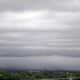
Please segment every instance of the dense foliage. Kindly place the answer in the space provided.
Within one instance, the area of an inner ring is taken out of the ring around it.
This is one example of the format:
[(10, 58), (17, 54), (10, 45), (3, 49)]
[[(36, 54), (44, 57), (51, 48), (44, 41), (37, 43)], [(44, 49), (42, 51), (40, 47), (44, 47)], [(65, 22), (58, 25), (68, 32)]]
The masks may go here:
[(39, 72), (35, 72), (29, 71), (31, 72), (0, 72), (0, 80), (34, 80), (43, 79), (43, 78), (47, 79), (50, 78), (48, 79), (52, 78), (50, 79), (55, 78), (66, 78), (71, 76), (74, 77), (80, 77), (80, 72), (72, 72), (74, 73), (68, 72), (41, 72), (37, 71)]

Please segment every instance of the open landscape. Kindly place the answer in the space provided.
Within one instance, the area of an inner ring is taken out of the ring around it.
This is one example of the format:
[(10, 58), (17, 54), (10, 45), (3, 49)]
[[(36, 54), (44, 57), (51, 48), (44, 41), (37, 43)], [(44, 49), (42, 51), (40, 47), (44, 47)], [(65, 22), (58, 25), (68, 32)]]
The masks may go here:
[(36, 72), (31, 71), (23, 72), (7, 72), (3, 71), (5, 72), (0, 72), (0, 79), (3, 80), (80, 80), (80, 72), (57, 72), (43, 71), (34, 71)]
[(80, 0), (0, 0), (0, 80), (80, 80)]

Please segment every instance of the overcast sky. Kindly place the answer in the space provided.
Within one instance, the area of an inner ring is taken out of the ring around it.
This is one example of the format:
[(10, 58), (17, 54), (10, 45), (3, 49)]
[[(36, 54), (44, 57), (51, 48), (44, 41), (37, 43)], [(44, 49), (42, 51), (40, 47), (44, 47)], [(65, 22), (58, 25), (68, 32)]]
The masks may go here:
[[(26, 30), (30, 29), (34, 30), (37, 29), (41, 30), (48, 29), (52, 30), (53, 29), (54, 31), (54, 27), (56, 29), (65, 29), (69, 28), (69, 30), (72, 26), (74, 29), (77, 24), (79, 27), (80, 14), (79, 9), (80, 11), (80, 4), (79, 6), (80, 1), (78, 0), (33, 0), (35, 1), (31, 0), (16, 0), (18, 1), (14, 0), (0, 0), (0, 26), (1, 30), (4, 29), (6, 30), (13, 29), (11, 30), (15, 29), (20, 30), (25, 29), (23, 30), (28, 29)], [(79, 28), (78, 26), (77, 28)]]
[(65, 10), (63, 11), (67, 10), (71, 10), (75, 11), (78, 10), (79, 12), (80, 7), (79, 3), (80, 5), (80, 1), (78, 0), (33, 0), (35, 1), (31, 0), (16, 0), (18, 1), (14, 0), (0, 0), (0, 10), (2, 11), (9, 10), (13, 11), (26, 10), (38, 10), (42, 9), (40, 10), (44, 9), (55, 10)]
[(0, 65), (1, 63), (0, 68), (7, 69), (17, 69), (21, 70), (26, 69), (36, 69), (57, 70), (80, 70), (80, 58), (79, 60), (80, 54), (80, 26), (80, 0), (0, 0)]

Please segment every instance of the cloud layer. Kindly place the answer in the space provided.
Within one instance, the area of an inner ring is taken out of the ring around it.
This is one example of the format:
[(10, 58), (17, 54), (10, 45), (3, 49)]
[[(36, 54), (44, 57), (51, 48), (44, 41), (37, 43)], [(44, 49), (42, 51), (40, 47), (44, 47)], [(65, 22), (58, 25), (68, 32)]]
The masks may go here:
[[(47, 1), (47, 3), (44, 2), (46, 1), (38, 0), (38, 2), (36, 4), (40, 2), (40, 5), (38, 6), (37, 4), (38, 9), (38, 11), (35, 5), (34, 8), (32, 4), (32, 9), (30, 6), (32, 1), (30, 2), (27, 0), (30, 4), (27, 6), (29, 10), (26, 10), (26, 2), (24, 5), (25, 0), (24, 0), (19, 3), (18, 7), (13, 5), (12, 6), (12, 2), (10, 2), (9, 6), (11, 5), (11, 7), (7, 7), (7, 8), (3, 7), (5, 11), (0, 13), (0, 65), (1, 63), (0, 68), (3, 69), (13, 69), (18, 70), (31, 69), (50, 70), (80, 70), (80, 58), (79, 60), (80, 54), (80, 31), (79, 25), (80, 27), (80, 12), (71, 12), (74, 11), (78, 10), (79, 11), (79, 1), (77, 0), (78, 2), (74, 3), (76, 1), (74, 0), (72, 4), (72, 0), (60, 0), (54, 1), (52, 0)], [(19, 10), (19, 9), (22, 11), (13, 11), (14, 9)], [(40, 6), (42, 3), (43, 2), (43, 4), (41, 8)], [(55, 5), (53, 7), (52, 1)], [(13, 2), (13, 4), (15, 4), (15, 0)], [(33, 8), (36, 9), (33, 11)], [(49, 7), (50, 5), (51, 3), (51, 7)], [(9, 8), (9, 11), (7, 11), (7, 10)], [(4, 1), (1, 2), (4, 3)], [(66, 12), (63, 11), (66, 10)], [(17, 1), (16, 4), (17, 6)], [(48, 4), (49, 1), (49, 6)], [(24, 6), (24, 11), (23, 9)], [(43, 8), (44, 10), (41, 9)], [(6, 0), (8, 1), (10, 0)], [(69, 11), (70, 9), (71, 11)], [(36, 0), (35, 1), (36, 3)], [(10, 9), (11, 8), (11, 11)], [(40, 9), (42, 10), (39, 10)]]
[[(71, 12), (64, 12), (54, 11), (43, 10), (39, 11), (31, 11), (17, 12), (2, 12), (0, 15), (0, 29), (7, 30), (11, 30), (9, 29), (16, 30), (26, 30), (24, 29), (29, 30), (63, 30), (70, 29), (73, 25), (79, 24), (79, 16), (80, 16), (79, 12), (75, 13)], [(76, 26), (72, 27), (74, 28)]]
[[(79, 30), (80, 30), (79, 25), (79, 19), (80, 15), (79, 12), (70, 12), (54, 11), (44, 10), (41, 10), (37, 11), (33, 11), (15, 12), (3, 12), (0, 14), (1, 16), (0, 25), (0, 29), (4, 31), (1, 31), (0, 40), (0, 48), (1, 52), (0, 55), (3, 56), (30, 56), (53, 55), (60, 55), (67, 56), (76, 57), (80, 56), (79, 52), (80, 50), (80, 36), (78, 34), (80, 33)], [(15, 32), (16, 31), (21, 31), (19, 32)], [(28, 31), (29, 32), (24, 32), (24, 31)], [(14, 55), (13, 53), (14, 50)], [(11, 32), (12, 30), (13, 32)]]
[(60, 70), (65, 71), (70, 71), (68, 70), (73, 71), (79, 71), (80, 69), (80, 61), (79, 63), (80, 59), (80, 58), (73, 58), (58, 56), (40, 56), (42, 57), (39, 56), (37, 57), (17, 57), (11, 58), (9, 57), (5, 58), (7, 57), (0, 58), (0, 62), (1, 66), (0, 64), (0, 69), (5, 70), (44, 70), (59, 71), (59, 70), (62, 71)]
[(24, 10), (22, 11), (27, 10), (39, 10), (44, 9), (53, 10), (57, 10), (60, 11), (58, 10), (67, 11), (80, 11), (80, 1), (78, 0), (33, 0), (35, 1), (31, 0), (16, 0), (18, 1), (14, 0), (5, 0), (7, 1), (3, 0), (0, 0), (0, 11), (10, 10), (13, 11), (20, 11)]

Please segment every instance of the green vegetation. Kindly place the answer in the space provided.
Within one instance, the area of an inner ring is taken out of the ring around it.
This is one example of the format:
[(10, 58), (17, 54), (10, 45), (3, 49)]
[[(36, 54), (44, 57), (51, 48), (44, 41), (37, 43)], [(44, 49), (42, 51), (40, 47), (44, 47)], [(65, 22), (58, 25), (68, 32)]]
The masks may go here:
[(76, 77), (80, 77), (80, 72), (33, 72), (29, 71), (31, 72), (0, 72), (0, 80), (32, 80), (45, 79), (45, 78), (47, 79), (50, 78), (48, 79), (57, 78), (68, 78), (69, 76)]

